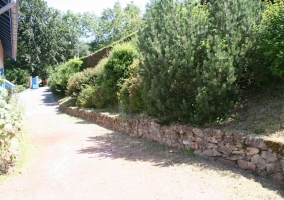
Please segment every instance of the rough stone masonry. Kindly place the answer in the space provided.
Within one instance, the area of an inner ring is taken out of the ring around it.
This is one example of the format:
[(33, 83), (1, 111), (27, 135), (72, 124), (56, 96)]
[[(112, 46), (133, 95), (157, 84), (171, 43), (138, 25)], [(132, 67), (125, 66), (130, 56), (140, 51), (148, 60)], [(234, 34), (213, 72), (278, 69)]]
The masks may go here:
[(74, 107), (67, 107), (61, 104), (60, 109), (65, 113), (92, 121), (110, 129), (130, 134), (138, 135), (138, 136), (160, 142), (172, 147), (180, 148), (193, 149), (195, 154), (208, 157), (220, 162), (238, 167), (245, 170), (249, 170), (265, 177), (274, 179), (280, 183), (284, 184), (284, 144), (280, 142), (276, 142), (258, 137), (253, 137), (247, 136), (241, 133), (237, 133), (209, 128), (205, 129), (193, 127), (186, 125), (173, 124), (168, 126), (161, 126), (149, 119), (141, 119), (123, 118), (116, 115), (109, 115), (101, 113), (97, 113), (92, 110), (85, 109), (81, 109)]

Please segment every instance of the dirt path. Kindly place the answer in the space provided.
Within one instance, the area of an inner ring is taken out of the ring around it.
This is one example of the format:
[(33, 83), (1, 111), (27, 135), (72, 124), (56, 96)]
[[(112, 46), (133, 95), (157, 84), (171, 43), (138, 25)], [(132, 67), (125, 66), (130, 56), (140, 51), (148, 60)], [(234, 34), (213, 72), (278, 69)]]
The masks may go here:
[(209, 200), (234, 199), (283, 199), (284, 195), (283, 188), (275, 183), (249, 174), (243, 171), (220, 165), (216, 162), (197, 157), (188, 152), (173, 149), (157, 143), (120, 133), (116, 133), (84, 120), (68, 116), (59, 112), (56, 101), (47, 87), (34, 90), (28, 90), (21, 94), (22, 99), (27, 100), (27, 129), (31, 136), (28, 147), (27, 159), (20, 172), (15, 175), (11, 175), (0, 184), (0, 200), (12, 200), (16, 199), (23, 200), (63, 200), (124, 199), (188, 199), (192, 200), (197, 199)]

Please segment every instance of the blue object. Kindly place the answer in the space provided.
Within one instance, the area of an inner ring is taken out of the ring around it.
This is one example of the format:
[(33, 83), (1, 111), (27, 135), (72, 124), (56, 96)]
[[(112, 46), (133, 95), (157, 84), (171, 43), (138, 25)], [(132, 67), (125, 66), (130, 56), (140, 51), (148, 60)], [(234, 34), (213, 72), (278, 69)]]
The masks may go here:
[(33, 77), (32, 80), (32, 89), (38, 89), (39, 88), (38, 79), (37, 77)]

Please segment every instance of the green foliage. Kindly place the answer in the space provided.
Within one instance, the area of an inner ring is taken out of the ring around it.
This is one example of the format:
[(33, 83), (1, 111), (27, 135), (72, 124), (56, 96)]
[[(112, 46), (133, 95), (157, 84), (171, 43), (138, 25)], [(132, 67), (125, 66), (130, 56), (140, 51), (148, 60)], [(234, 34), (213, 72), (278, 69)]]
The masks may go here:
[(19, 68), (15, 68), (13, 69), (7, 69), (5, 72), (5, 78), (11, 82), (16, 85), (21, 85), (26, 88), (29, 86), (29, 81), (30, 75), (28, 71), (29, 70), (24, 70)]
[(96, 86), (98, 85), (94, 86), (95, 88), (95, 93), (93, 97), (93, 103), (96, 108), (104, 108), (109, 107), (110, 103), (111, 102), (107, 99), (105, 94), (108, 92), (102, 85)]
[(257, 1), (239, 0), (231, 0), (225, 1), (219, 0), (203, 5), (192, 3), (190, 1), (178, 2), (171, 0), (158, 1), (153, 1), (146, 14), (145, 22), (146, 26), (139, 31), (138, 36), (138, 46), (141, 58), (141, 70), (140, 74), (142, 79), (144, 98), (147, 110), (150, 114), (158, 117), (162, 120), (172, 120), (195, 123), (205, 123), (220, 119), (233, 107), (238, 98), (240, 91), (238, 82), (248, 76), (249, 59), (248, 55), (254, 45), (253, 29), (254, 25), (259, 19), (258, 15), (261, 4)]
[(138, 74), (138, 70), (139, 60), (135, 60), (131, 66), (129, 68), (130, 78), (126, 79), (121, 88), (119, 93), (118, 94), (118, 98), (120, 101), (120, 108), (121, 106), (123, 112), (137, 113), (138, 112), (142, 111), (144, 108), (143, 94), (141, 84), (142, 81), (140, 76)]
[(67, 87), (66, 95), (68, 96), (72, 96), (77, 97), (82, 90), (83, 90), (86, 85), (93, 85), (94, 83), (95, 78), (96, 70), (95, 68), (88, 68), (81, 72), (76, 73), (68, 82)]
[(142, 20), (140, 15), (141, 11), (133, 2), (129, 3), (124, 9), (119, 2), (116, 2), (112, 8), (104, 9), (101, 15), (98, 20), (96, 20), (97, 26), (92, 29), (96, 32), (95, 39), (91, 45), (93, 48), (93, 50), (99, 49), (114, 42), (126, 37), (130, 34), (138, 30), (142, 24)]
[(48, 84), (53, 92), (59, 94), (64, 95), (66, 91), (68, 82), (69, 79), (74, 76), (75, 73), (79, 72), (81, 67), (82, 63), (78, 58), (76, 58), (69, 60), (69, 61), (58, 66), (54, 69), (54, 71), (49, 79)]
[(120, 44), (115, 46), (111, 52), (106, 63), (105, 62), (104, 70), (104, 74), (103, 79), (102, 86), (106, 93), (105, 94), (105, 99), (109, 104), (110, 105), (117, 105), (118, 101), (117, 94), (120, 88), (123, 83), (123, 80), (129, 77), (129, 72), (128, 68), (132, 63), (137, 53), (137, 52), (134, 46), (129, 43), (123, 43), (125, 44)]
[(23, 114), (24, 110), (22, 106), (19, 102), (19, 98), (18, 98), (17, 94), (12, 94), (8, 99), (7, 94), (7, 92), (3, 89), (1, 87), (0, 92), (0, 160), (0, 170), (4, 172), (8, 170), (9, 166), (13, 164), (14, 160), (17, 156), (13, 154), (12, 146), (11, 145), (13, 140), (18, 139), (20, 138), (23, 125)]
[(86, 85), (86, 86), (79, 95), (76, 102), (76, 106), (84, 108), (90, 108), (94, 107), (93, 98), (97, 89), (97, 88), (90, 85)]
[(275, 0), (273, 4), (270, 2), (266, 4), (266, 8), (262, 15), (263, 19), (259, 29), (260, 45), (260, 49), (265, 59), (263, 64), (267, 66), (269, 70), (274, 76), (283, 78), (284, 72), (284, 14), (284, 2), (281, 0)]

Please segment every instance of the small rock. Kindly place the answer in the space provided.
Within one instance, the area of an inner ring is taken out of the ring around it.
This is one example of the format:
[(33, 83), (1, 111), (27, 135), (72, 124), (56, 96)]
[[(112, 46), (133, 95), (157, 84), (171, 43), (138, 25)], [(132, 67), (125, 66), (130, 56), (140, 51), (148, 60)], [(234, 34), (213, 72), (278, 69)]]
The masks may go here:
[(212, 143), (218, 144), (217, 138), (216, 140), (214, 137), (210, 137), (206, 139), (208, 140), (208, 141)]
[(249, 138), (248, 137), (245, 141), (245, 144), (249, 146), (259, 148), (263, 150), (266, 150), (267, 148), (266, 144), (265, 143), (262, 139), (253, 137)]
[(228, 156), (230, 155), (232, 151), (229, 149), (225, 147), (220, 147), (219, 146), (218, 151), (223, 153), (224, 154)]
[(219, 162), (226, 165), (235, 166), (236, 162), (235, 164), (235, 161), (227, 160), (219, 157), (218, 159), (217, 157), (217, 162)]
[(246, 150), (246, 154), (249, 156), (251, 156), (259, 153), (260, 150), (258, 148), (248, 147)]
[(276, 162), (278, 160), (277, 157), (276, 153), (271, 153), (267, 151), (263, 151), (261, 155), (261, 157), (265, 159), (268, 163)]
[(246, 154), (244, 153), (246, 152), (242, 151), (238, 150), (240, 151), (232, 151), (233, 154), (242, 155)]
[(203, 142), (202, 138), (198, 137), (194, 140), (199, 143)]
[(238, 141), (243, 141), (245, 139), (245, 135), (242, 133), (237, 133), (233, 134), (235, 140)]
[(183, 140), (183, 144), (185, 145), (189, 145), (191, 143), (189, 141)]
[(231, 144), (227, 143), (226, 146), (227, 148), (233, 151), (237, 151), (238, 149), (238, 148)]
[(199, 147), (197, 142), (192, 142), (192, 148), (194, 149), (198, 149)]
[(221, 154), (217, 151), (214, 149), (208, 149), (203, 152), (203, 153), (205, 156), (212, 157), (221, 156)]
[(210, 143), (208, 143), (207, 148), (210, 149), (214, 149), (218, 148), (218, 145)]
[(281, 172), (281, 168), (279, 164), (273, 163), (268, 163), (266, 166), (267, 171), (270, 172), (274, 173)]
[(199, 137), (203, 137), (203, 135), (204, 135), (202, 130), (201, 129), (193, 128), (192, 130), (194, 134), (198, 136)]
[(225, 136), (232, 136), (234, 134), (231, 132), (225, 132)]
[(212, 130), (213, 136), (215, 138), (221, 139), (225, 134), (223, 131), (217, 130)]
[(252, 162), (248, 162), (248, 169), (251, 170), (255, 171), (256, 169), (256, 165)]
[(242, 169), (248, 169), (248, 162), (243, 160), (238, 160), (237, 162), (238, 166)]
[(264, 170), (266, 167), (266, 162), (259, 154), (255, 154), (257, 155), (254, 155), (251, 159), (252, 162), (256, 164), (259, 170)]
[(244, 156), (240, 155), (232, 155), (228, 156), (228, 159), (230, 160), (237, 161), (235, 160), (240, 160), (244, 158)]
[(243, 148), (243, 144), (241, 143), (237, 143), (235, 146), (238, 148)]
[(224, 136), (224, 141), (227, 143), (232, 143), (233, 141), (233, 136), (226, 136), (228, 135)]
[(203, 152), (200, 150), (196, 150), (195, 149), (194, 154), (201, 156), (203, 156)]

